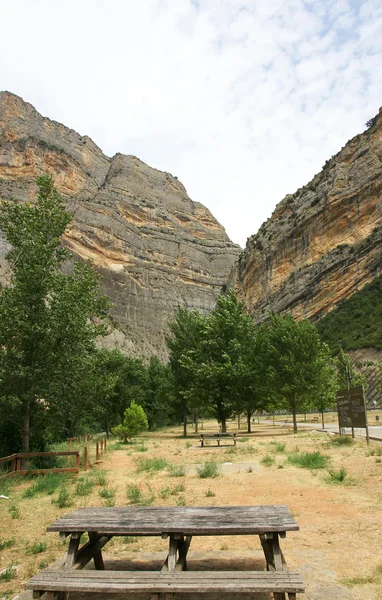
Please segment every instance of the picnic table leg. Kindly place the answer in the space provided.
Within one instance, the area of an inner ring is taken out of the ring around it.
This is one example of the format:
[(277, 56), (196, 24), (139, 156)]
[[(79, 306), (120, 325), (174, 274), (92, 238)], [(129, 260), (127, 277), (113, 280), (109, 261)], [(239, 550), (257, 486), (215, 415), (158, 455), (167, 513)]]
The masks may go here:
[[(260, 537), (261, 542), (265, 556), (267, 565), (267, 571), (279, 571), (286, 570), (284, 567), (286, 563), (279, 545), (279, 537), (277, 533), (271, 534), (261, 534)], [(285, 600), (285, 593), (274, 593), (274, 600)], [(289, 600), (293, 600), (293, 596)]]
[[(104, 564), (101, 550), (99, 550), (95, 553), (94, 557), (94, 561), (95, 567), (98, 570), (104, 570)], [(95, 532), (89, 532), (89, 538), (90, 542), (95, 543), (93, 544), (97, 543), (99, 537), (97, 533)]]

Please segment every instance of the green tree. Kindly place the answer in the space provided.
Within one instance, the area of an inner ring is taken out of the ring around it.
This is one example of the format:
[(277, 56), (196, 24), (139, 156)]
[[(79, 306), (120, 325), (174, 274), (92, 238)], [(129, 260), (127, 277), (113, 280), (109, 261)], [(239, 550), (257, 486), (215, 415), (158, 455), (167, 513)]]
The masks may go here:
[(280, 408), (291, 410), (293, 417), (294, 431), (297, 432), (297, 412), (305, 410), (309, 407), (309, 402), (317, 387), (322, 385), (321, 373), (330, 360), (329, 348), (321, 342), (315, 326), (307, 320), (296, 321), (290, 314), (283, 316), (272, 313), (266, 327), (266, 335), (267, 339), (265, 359), (268, 363), (268, 380), (275, 398), (280, 398)]
[(316, 383), (311, 394), (312, 407), (321, 413), (322, 428), (324, 429), (325, 425), (324, 412), (329, 409), (334, 410), (336, 409), (336, 392), (339, 388), (338, 387), (337, 365), (335, 359), (330, 359), (325, 363), (324, 363), (321, 371), (318, 375)]
[(169, 326), (171, 334), (166, 339), (167, 345), (170, 351), (169, 362), (173, 377), (174, 387), (174, 411), (183, 419), (183, 432), (185, 437), (187, 434), (187, 424), (188, 414), (194, 409), (200, 407), (201, 403), (201, 396), (198, 392), (197, 375), (195, 368), (196, 361), (200, 355), (204, 329), (204, 318), (196, 311), (190, 311), (186, 309), (179, 308), (176, 312), (174, 319)]
[(134, 402), (131, 402), (131, 405), (125, 410), (123, 423), (113, 428), (113, 434), (126, 442), (128, 437), (133, 437), (148, 429), (148, 422), (147, 417), (142, 407)]
[(1, 290), (0, 297), (0, 394), (3, 417), (12, 420), (18, 433), (22, 450), (29, 451), (32, 428), (41, 426), (55, 415), (61, 415), (73, 408), (75, 401), (75, 390), (71, 383), (82, 376), (84, 362), (94, 349), (95, 339), (107, 333), (106, 318), (108, 306), (107, 298), (98, 296), (99, 280), (90, 267), (82, 263), (75, 264), (73, 275), (64, 275), (59, 269), (70, 254), (61, 246), (61, 238), (71, 219), (71, 215), (65, 211), (63, 198), (56, 192), (51, 175), (45, 175), (37, 179), (39, 193), (35, 203), (2, 202), (0, 206), (0, 226), (12, 247), (6, 256), (12, 269), (11, 285)]
[(158, 357), (152, 355), (147, 370), (147, 384), (145, 400), (145, 407), (149, 425), (149, 429), (152, 430), (156, 427), (166, 425), (170, 419), (172, 415), (174, 399), (174, 385), (170, 366), (161, 362)]

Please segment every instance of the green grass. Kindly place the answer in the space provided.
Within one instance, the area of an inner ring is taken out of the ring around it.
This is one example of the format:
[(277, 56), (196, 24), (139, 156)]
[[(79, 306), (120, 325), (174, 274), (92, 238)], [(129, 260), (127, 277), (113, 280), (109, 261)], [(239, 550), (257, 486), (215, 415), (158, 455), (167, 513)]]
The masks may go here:
[(0, 551), (4, 549), (9, 548), (15, 545), (15, 543), (16, 543), (14, 538), (7, 540), (3, 539), (5, 538), (0, 538)]
[(24, 492), (22, 496), (24, 498), (31, 498), (38, 494), (50, 495), (54, 494), (58, 487), (64, 483), (68, 478), (67, 474), (57, 473), (48, 473), (45, 475), (40, 475), (31, 486), (27, 488)]
[(208, 461), (204, 463), (204, 464), (197, 467), (197, 472), (200, 478), (214, 478), (218, 476), (219, 474), (219, 465), (214, 461)]
[(262, 465), (269, 467), (275, 464), (275, 459), (273, 456), (267, 455), (266, 455), (260, 461)]
[(134, 505), (147, 506), (151, 504), (155, 500), (155, 496), (149, 487), (149, 494), (144, 494), (140, 486), (136, 484), (127, 485), (126, 493), (130, 504)]
[(295, 466), (309, 469), (313, 470), (318, 469), (325, 468), (330, 460), (328, 456), (322, 455), (318, 450), (313, 452), (294, 452), (288, 456), (288, 462)]
[(59, 490), (59, 492), (58, 496), (56, 500), (52, 499), (52, 504), (57, 504), (59, 508), (65, 508), (71, 506), (72, 502), (71, 497), (68, 490), (66, 486), (63, 485)]
[(91, 491), (95, 484), (94, 480), (93, 480), (89, 478), (85, 477), (79, 479), (75, 489), (75, 492), (77, 496), (87, 496)]
[(366, 453), (366, 456), (382, 456), (382, 445), (378, 446), (375, 446), (368, 449)]
[(18, 505), (16, 504), (10, 504), (8, 508), (8, 511), (12, 519), (19, 519), (20, 517), (20, 510)]
[(34, 555), (39, 554), (46, 551), (47, 547), (47, 543), (45, 542), (36, 542), (29, 546), (28, 547), (26, 551), (26, 554), (30, 555)]
[(286, 449), (286, 443), (282, 443), (275, 441), (271, 441), (270, 444), (271, 445), (273, 446), (276, 453), (284, 453)]
[(7, 567), (1, 574), (0, 572), (0, 581), (5, 581), (7, 582), (13, 580), (16, 576), (16, 568), (12, 566), (9, 566), (11, 567)]
[(162, 458), (146, 458), (140, 457), (137, 462), (137, 469), (136, 469), (138, 473), (145, 471), (159, 471), (164, 469), (168, 467), (168, 463), (166, 459)]
[(107, 480), (106, 475), (104, 471), (93, 471), (91, 475), (92, 478), (96, 485), (103, 486), (107, 485)]
[(356, 585), (379, 584), (382, 584), (382, 565), (377, 566), (369, 576), (358, 576), (351, 578), (342, 579), (341, 582), (349, 587), (352, 587)]
[(328, 483), (339, 484), (344, 484), (347, 477), (347, 470), (343, 467), (342, 467), (337, 471), (333, 470), (329, 471), (328, 478), (327, 476), (326, 480)]
[(111, 507), (115, 505), (115, 498), (116, 490), (112, 488), (108, 488), (105, 486), (106, 487), (102, 487), (99, 491), (99, 495), (102, 499), (102, 502), (103, 506), (107, 506)]
[(205, 492), (205, 496), (208, 497), (215, 497), (216, 495), (217, 494), (210, 489), (209, 489)]
[(184, 477), (186, 473), (185, 467), (181, 465), (171, 465), (171, 463), (168, 467), (168, 469), (170, 476), (175, 477)]
[(349, 435), (343, 435), (339, 436), (335, 436), (331, 437), (329, 441), (330, 445), (335, 446), (349, 446), (353, 445), (355, 440)]
[(136, 536), (124, 536), (123, 538), (123, 542), (126, 544), (132, 544), (137, 542), (139, 538)]
[(176, 502), (177, 506), (186, 506), (186, 500), (184, 496), (179, 496), (176, 500)]

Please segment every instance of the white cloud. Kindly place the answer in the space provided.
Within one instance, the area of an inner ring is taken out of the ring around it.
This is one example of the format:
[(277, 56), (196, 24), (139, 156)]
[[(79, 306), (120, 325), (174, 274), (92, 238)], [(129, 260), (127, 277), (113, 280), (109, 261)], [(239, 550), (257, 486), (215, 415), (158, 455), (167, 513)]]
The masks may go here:
[(287, 0), (81, 0), (9, 0), (2, 5), (2, 35), (0, 39), (0, 86), (21, 95), (43, 114), (90, 136), (109, 155), (119, 152), (137, 155), (152, 166), (172, 172), (183, 182), (192, 198), (207, 205), (224, 226), (232, 239), (244, 245), (246, 237), (254, 233), (284, 195), (305, 184), (348, 139), (363, 129), (365, 121), (376, 113), (382, 102), (382, 10), (380, 0)]

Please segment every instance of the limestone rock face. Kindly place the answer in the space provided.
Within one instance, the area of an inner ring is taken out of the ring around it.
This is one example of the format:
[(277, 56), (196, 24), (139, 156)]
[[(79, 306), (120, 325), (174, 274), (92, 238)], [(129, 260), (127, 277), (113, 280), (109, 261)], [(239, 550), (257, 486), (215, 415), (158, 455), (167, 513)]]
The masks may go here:
[[(205, 207), (189, 198), (183, 185), (170, 174), (153, 169), (135, 157), (118, 154), (110, 159), (86, 136), (82, 136), (62, 125), (43, 117), (30, 105), (11, 93), (1, 92), (0, 97), (0, 198), (16, 198), (21, 201), (32, 200), (36, 193), (35, 177), (47, 171), (53, 174), (57, 188), (66, 199), (73, 214), (72, 227), (65, 236), (64, 242), (77, 259), (90, 260), (103, 277), (102, 292), (107, 294), (113, 304), (112, 313), (117, 325), (105, 342), (109, 346), (117, 346), (131, 354), (146, 356), (156, 354), (164, 359), (166, 355), (165, 337), (169, 320), (178, 306), (201, 310), (203, 314), (211, 309), (239, 254), (240, 248), (229, 240), (223, 228)], [(7, 281), (9, 274), (4, 258), (6, 251), (5, 239), (0, 236), (0, 281)]]
[(336, 155), (326, 162), (321, 172), (307, 185), (292, 195), (288, 195), (279, 203), (271, 217), (262, 226), (257, 234), (248, 239), (247, 245), (229, 279), (247, 309), (260, 322), (269, 311), (289, 312), (296, 318), (319, 319), (332, 310), (340, 303), (382, 273), (382, 109), (374, 125), (362, 134), (355, 137)]

